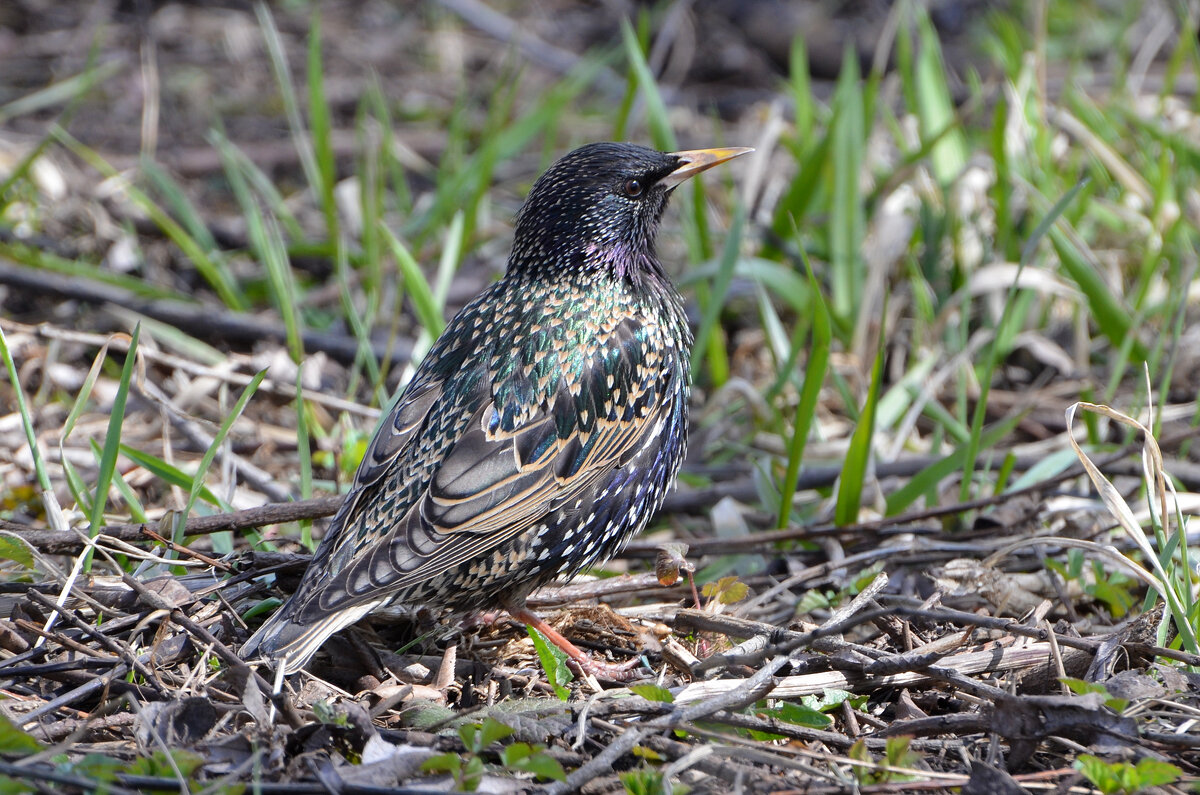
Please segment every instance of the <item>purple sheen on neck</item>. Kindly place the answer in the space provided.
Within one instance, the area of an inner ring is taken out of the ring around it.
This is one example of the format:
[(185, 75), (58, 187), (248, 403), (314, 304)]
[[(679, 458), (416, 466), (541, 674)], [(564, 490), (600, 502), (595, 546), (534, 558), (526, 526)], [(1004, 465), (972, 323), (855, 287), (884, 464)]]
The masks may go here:
[(642, 275), (649, 275), (658, 271), (659, 267), (651, 255), (627, 243), (618, 241), (614, 243), (603, 244), (589, 243), (585, 249), (586, 261), (601, 269), (609, 271), (619, 279), (630, 278), (637, 281)]

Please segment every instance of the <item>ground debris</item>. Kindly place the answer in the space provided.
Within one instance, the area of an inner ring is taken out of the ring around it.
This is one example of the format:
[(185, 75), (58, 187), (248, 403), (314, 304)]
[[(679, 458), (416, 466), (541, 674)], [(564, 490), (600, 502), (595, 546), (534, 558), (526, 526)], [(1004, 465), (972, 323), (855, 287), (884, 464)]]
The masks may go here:
[[(219, 791), (226, 783), (270, 793), (475, 790), (482, 792), (660, 792), (674, 782), (697, 792), (1071, 792), (1084, 786), (1076, 762), (1086, 755), (1113, 766), (1166, 761), (1187, 785), (1200, 778), (1200, 659), (1160, 639), (1161, 607), (1138, 613), (1148, 588), (1070, 557), (1081, 542), (1099, 540), (1116, 555), (1127, 551), (1075, 466), (1012, 491), (998, 487), (969, 503), (927, 481), (927, 508), (887, 517), (866, 502), (853, 523), (801, 519), (777, 510), (797, 386), (780, 370), (793, 320), (765, 284), (740, 273), (775, 261), (739, 260), (719, 322), (731, 349), (725, 386), (698, 383), (694, 454), (655, 526), (599, 575), (542, 589), (527, 600), (554, 627), (601, 659), (641, 661), (635, 682), (583, 681), (544, 663), (523, 627), (500, 613), (445, 617), (414, 609), (369, 619), (339, 634), (277, 694), (269, 666), (237, 655), (252, 630), (294, 587), (349, 475), (344, 469), (423, 342), (393, 272), (368, 291), (360, 249), (313, 245), (332, 213), (361, 223), (365, 186), (356, 177), (333, 184), (338, 208), (324, 208), (302, 174), (364, 159), (361, 67), (387, 77), (373, 84), (398, 110), (387, 171), (404, 172), (406, 199), (389, 195), (382, 227), (401, 230), (420, 207), (442, 203), (436, 180), (472, 172), (467, 145), (499, 159), (477, 226), (443, 302), (446, 316), (495, 277), (526, 176), (561, 139), (610, 133), (608, 118), (533, 143), (512, 162), (485, 146), (494, 119), (558, 88), (562, 73), (582, 65), (565, 48), (611, 41), (604, 14), (629, 3), (322, 3), (330, 108), (329, 163), (309, 164), (289, 135), (251, 4), (98, 3), (112, 18), (97, 28), (88, 4), (0, 3), (0, 59), (6, 79), (32, 92), (85, 68), (94, 36), (104, 70), (126, 81), (81, 95), (72, 124), (53, 102), (23, 114), (8, 95), (0, 141), (0, 183), (34, 143), (10, 157), (8, 128), (33, 139), (61, 121), (116, 169), (100, 175), (53, 139), (32, 165), (45, 201), (5, 196), (0, 242), (89, 267), (77, 276), (0, 259), (0, 326), (12, 351), (59, 504), (79, 507), (49, 516), (9, 380), (0, 384), (0, 791)], [(745, 37), (787, 3), (666, 3), (672, 38), (649, 54), (669, 99), (691, 96), (702, 78), (713, 109), (671, 104), (672, 124), (713, 140), (783, 125), (777, 89), (798, 22), (792, 13), (769, 58)], [(1027, 475), (1066, 447), (1065, 406), (1109, 377), (1080, 370), (1099, 342), (1078, 338), (1079, 361), (1048, 336), (1024, 333), (988, 397), (987, 421), (1014, 418), (1016, 438), (993, 449), (1008, 475)], [(213, 106), (224, 108), (222, 132), (279, 192), (306, 318), (330, 325), (303, 329), (304, 367), (298, 367), (252, 250), (251, 228), (221, 187), (225, 153), (207, 139)], [(823, 396), (796, 489), (814, 493), (812, 517), (828, 516), (822, 497), (842, 475), (863, 360), (862, 351), (838, 351), (839, 394)], [(948, 459), (932, 453), (921, 410), (870, 467), (878, 505)], [(109, 503), (95, 527), (86, 512), (133, 327), (143, 327)], [(256, 295), (252, 308), (236, 311), (217, 299), (171, 231), (177, 219)], [(1200, 489), (1194, 450), (1194, 388), (1161, 409), (1162, 439), (1185, 487)], [(124, 186), (147, 188), (149, 163), (184, 183), (164, 214), (173, 226), (151, 224)], [(886, 271), (919, 218), (907, 212), (870, 224), (865, 255)], [(494, 112), (472, 92), (517, 50), (538, 55)], [(216, 452), (191, 512), (188, 477), (205, 458), (237, 395), (263, 373), (255, 395)], [(925, 407), (960, 419), (980, 385), (928, 381), (921, 390)], [(304, 66), (307, 3), (273, 3), (295, 72)], [(777, 234), (768, 197), (792, 193), (781, 175), (766, 174), (746, 233)], [(907, 156), (879, 191), (931, 190), (924, 160)], [(599, 93), (644, 114), (610, 63), (596, 63)], [(41, 240), (25, 240), (5, 224), (16, 207), (41, 216)], [(808, 44), (815, 59), (842, 62), (844, 37), (817, 35)], [(415, 252), (423, 267), (439, 261), (444, 229), (432, 229)], [(385, 323), (360, 331), (349, 317), (377, 298)], [(1135, 494), (1140, 463), (1112, 456), (1123, 490)], [(163, 114), (130, 87), (159, 73)], [(981, 278), (1015, 284), (1005, 265), (961, 276), (969, 293)], [(448, 149), (438, 104), (468, 133)], [(939, 309), (938, 325), (979, 314), (967, 303)], [(1135, 210), (1105, 198), (1104, 229)], [(722, 36), (695, 58), (695, 33), (706, 26)], [(881, 340), (890, 369), (907, 353)], [(1033, 377), (1046, 364), (1066, 375), (1044, 383)], [(770, 309), (779, 327), (767, 335), (757, 313)], [(1174, 369), (1193, 381), (1200, 369), (1183, 360)], [(810, 274), (825, 278), (820, 244)], [(159, 288), (195, 302), (156, 299)], [(746, 5), (772, 14), (722, 13)], [(1173, 344), (1192, 359), (1200, 344)]]

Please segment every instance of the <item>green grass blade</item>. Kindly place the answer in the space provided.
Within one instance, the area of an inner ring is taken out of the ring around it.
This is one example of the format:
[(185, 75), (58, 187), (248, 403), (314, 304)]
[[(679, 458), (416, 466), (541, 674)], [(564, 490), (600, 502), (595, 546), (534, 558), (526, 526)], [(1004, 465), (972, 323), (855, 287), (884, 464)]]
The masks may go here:
[[(141, 329), (140, 324), (133, 329), (117, 389), (114, 397), (108, 426), (102, 449), (89, 517), (89, 537), (96, 537), (104, 523), (104, 512), (116, 465), (128, 396), (134, 371), (137, 365), (137, 350)], [(84, 563), (84, 571), (90, 570), (92, 551), (89, 547)]]
[(68, 489), (75, 501), (77, 510), (85, 514), (90, 513), (92, 500), (86, 483), (74, 465), (69, 459), (64, 457), (61, 461)]
[(1136, 361), (1144, 361), (1148, 355), (1146, 348), (1131, 332), (1134, 326), (1132, 314), (1125, 307), (1121, 298), (1114, 294), (1106, 282), (1074, 240), (1064, 230), (1054, 227), (1049, 230), (1049, 236), (1064, 271), (1086, 297), (1091, 315), (1100, 331), (1113, 345), (1121, 346), (1133, 339), (1131, 351)]
[(930, 153), (930, 165), (936, 180), (946, 186), (963, 171), (969, 158), (965, 135), (957, 125), (955, 109), (946, 80), (946, 69), (937, 35), (927, 13), (916, 3), (909, 7), (916, 12), (920, 49), (916, 57), (915, 82), (916, 109), (923, 138), (937, 136), (937, 142)]
[(191, 360), (195, 363), (215, 367), (228, 363), (228, 354), (194, 337), (177, 327), (166, 322), (150, 318), (135, 311), (117, 307), (110, 307), (107, 311), (130, 326), (140, 322), (146, 335), (152, 338), (163, 349)]
[[(335, 273), (338, 282), (343, 314), (358, 344), (355, 360), (355, 366), (365, 368), (377, 405), (386, 405), (388, 397), (383, 384), (384, 378), (379, 362), (376, 358), (370, 334), (370, 328), (378, 311), (378, 294), (373, 292), (366, 297), (367, 307), (363, 309), (357, 306), (351, 287), (350, 265), (345, 241), (339, 241), (334, 263)], [(348, 394), (354, 394), (357, 383), (357, 368)]]
[(212, 491), (194, 476), (156, 456), (122, 443), (120, 447), (120, 453), (138, 466), (146, 470), (167, 484), (184, 489), (190, 493), (195, 490), (199, 497), (224, 512), (232, 511), (232, 507)]
[[(360, 150), (358, 161), (358, 198), (361, 216), (354, 231), (361, 251), (364, 290), (373, 296), (378, 294), (380, 288), (384, 283), (382, 246), (377, 228), (383, 220), (386, 197), (383, 162), (386, 150), (381, 150), (378, 138), (387, 136), (381, 132), (381, 125), (367, 114), (368, 104), (361, 103), (356, 123), (356, 136)], [(335, 239), (339, 250), (347, 245), (347, 233), (343, 232)]]
[(788, 446), (787, 466), (781, 489), (781, 499), (776, 526), (782, 529), (788, 525), (800, 469), (822, 388), (828, 370), (832, 341), (832, 323), (829, 310), (807, 258), (804, 260), (811, 288), (812, 337), (803, 385), (793, 424), (792, 436)]
[[(132, 522), (147, 522), (148, 518), (146, 513), (135, 493), (119, 470), (114, 470), (112, 483), (125, 502)], [(90, 438), (88, 441), (94, 458), (98, 465), (102, 459), (103, 453), (102, 446), (95, 440)], [(90, 494), (86, 505), (91, 505)], [(125, 449), (123, 443), (120, 448)], [(74, 476), (78, 478), (77, 471)]]
[(52, 492), (52, 486), (36, 436), (32, 419), (18, 376), (18, 372), (2, 328), (0, 328), (0, 356), (3, 360), (14, 394), (26, 439), (32, 458), (37, 482), (42, 492)]
[(621, 26), (622, 41), (630, 67), (633, 72), (646, 104), (647, 118), (653, 144), (662, 151), (674, 151), (679, 148), (669, 120), (667, 109), (635, 31), (627, 19), (622, 19)]
[(835, 522), (841, 526), (858, 522), (863, 488), (871, 458), (874, 436), (876, 411), (880, 394), (883, 375), (884, 351), (884, 338), (882, 334), (873, 367), (867, 398), (852, 434), (840, 477), (835, 512)]
[(406, 246), (386, 226), (381, 224), (380, 231), (399, 267), (404, 286), (418, 318), (425, 330), (429, 331), (435, 338), (441, 333), (445, 324), (441, 311), (425, 276), (420, 267)]
[[(789, 334), (786, 325), (776, 309), (766, 288), (761, 282), (753, 283), (755, 300), (758, 310), (758, 318), (763, 330), (764, 344), (777, 364), (775, 384), (786, 383), (791, 367), (795, 365), (796, 346), (792, 340), (793, 336), (798, 340), (807, 336), (808, 326), (807, 318), (800, 318), (792, 325), (793, 333)], [(775, 397), (774, 388), (767, 393), (767, 402), (772, 403)], [(777, 365), (781, 362), (789, 362), (783, 368)]]
[(400, 212), (407, 214), (412, 209), (412, 196), (405, 170), (397, 155), (397, 145), (392, 116), (378, 74), (373, 73), (367, 88), (365, 101), (369, 110), (378, 126), (379, 136), (377, 143), (377, 149), (381, 162), (381, 171), (385, 172), (381, 180), (392, 188), (391, 200)]
[[(118, 468), (114, 473), (113, 483), (121, 497), (129, 513), (130, 521), (137, 523), (145, 523), (150, 520), (139, 498)], [(93, 440), (88, 440), (92, 443), (93, 454), (97, 456), (97, 461), (100, 453), (100, 446)]]
[(227, 174), (235, 167), (248, 187), (264, 201), (267, 208), (279, 221), (287, 232), (287, 239), (297, 241), (304, 239), (305, 234), (298, 220), (279, 189), (263, 171), (243, 152), (230, 141), (220, 129), (212, 129), (206, 137), (208, 141), (218, 152), (221, 156), (223, 168)]
[[(638, 82), (636, 74), (631, 70), (626, 73), (624, 92), (616, 114), (613, 128), (612, 141), (624, 141), (629, 140), (628, 127), (637, 96)], [(645, 45), (639, 37), (638, 44), (639, 51), (644, 51)]]
[(311, 186), (317, 196), (325, 217), (328, 240), (337, 240), (340, 232), (334, 190), (336, 183), (336, 166), (332, 140), (332, 125), (330, 109), (325, 96), (322, 62), (320, 12), (315, 6), (310, 22), (308, 58), (309, 115), (318, 182)]
[(859, 307), (863, 281), (862, 266), (859, 249), (864, 236), (865, 223), (860, 192), (860, 179), (865, 142), (864, 102), (856, 55), (852, 46), (847, 46), (834, 99), (834, 116), (831, 125), (833, 180), (829, 224), (830, 263), (833, 317), (842, 328), (853, 328)]
[(96, 86), (114, 76), (125, 68), (125, 64), (120, 60), (114, 60), (95, 65), (77, 75), (58, 81), (44, 88), (16, 99), (0, 106), (0, 126), (17, 117), (37, 112), (64, 103), (72, 103), (81, 97), (85, 96)]
[[(183, 512), (182, 520), (186, 519), (200, 494), (204, 479), (215, 456), (235, 422), (241, 415), (250, 399), (267, 374), (265, 369), (256, 373), (241, 393), (232, 409), (228, 411), (211, 444), (203, 456), (193, 478), (187, 502)], [(300, 387), (299, 382), (297, 386), (298, 394)]]
[(300, 299), (280, 227), (273, 217), (265, 214), (240, 165), (232, 147), (220, 146), (219, 150), (226, 176), (246, 222), (248, 236), (253, 252), (266, 271), (269, 290), (284, 325), (289, 355), (296, 364), (303, 361), (304, 353), (302, 321), (298, 310)]
[[(712, 285), (701, 321), (698, 329), (692, 354), (692, 371), (698, 371), (706, 356), (714, 353), (708, 341), (716, 330), (726, 294), (731, 284), (740, 248), (745, 212), (740, 206), (733, 217), (721, 258), (715, 281)], [(720, 385), (724, 379), (717, 381), (719, 374), (709, 361), (715, 385)], [(727, 377), (728, 367), (722, 354), (723, 375)], [(723, 344), (719, 351), (724, 352)]]
[[(509, 124), (499, 133), (486, 138), (470, 158), (462, 161), (454, 155), (455, 147), (464, 145), (453, 138), (447, 142), (447, 151), (440, 164), (436, 182), (437, 193), (431, 208), (426, 212), (409, 218), (401, 234), (419, 251), (429, 237), (439, 232), (455, 213), (465, 210), (486, 193), (486, 186), (490, 185), (495, 165), (502, 163), (524, 150), (535, 136), (553, 127), (570, 102), (588, 86), (603, 65), (593, 58), (584, 61), (564, 79), (540, 96), (536, 104), (525, 114)], [(458, 131), (457, 136), (465, 137), (467, 131)], [(466, 233), (469, 238), (473, 231), (469, 227)]]
[(139, 166), (142, 172), (149, 180), (151, 185), (165, 200), (174, 217), (178, 219), (194, 241), (215, 259), (222, 256), (216, 241), (200, 213), (175, 180), (166, 171), (153, 161), (143, 157)]
[(315, 152), (306, 132), (283, 42), (269, 9), (264, 2), (255, 3), (255, 10), (281, 99), (297, 153), (308, 184), (319, 198), (322, 194), (318, 189), (322, 182)]
[(452, 217), (446, 232), (443, 248), (432, 292), (435, 307), (440, 315), (444, 315), (444, 310), (453, 278), (465, 252), (467, 227), (464, 214), (460, 211)]
[(64, 449), (65, 442), (73, 431), (76, 424), (86, 407), (107, 356), (110, 339), (101, 348), (97, 355), (93, 358), (93, 362), (79, 389), (75, 399), (62, 427), (59, 443), (62, 461), (66, 462), (67, 458)]
[[(436, 276), (430, 294), (433, 309), (439, 318), (444, 317), (444, 310), (454, 272), (461, 257), (465, 243), (466, 227), (464, 213), (458, 212), (451, 220), (446, 236)], [(406, 383), (437, 337), (435, 327), (423, 326), (414, 343), (412, 356), (402, 376), (401, 382)]]
[(19, 193), (12, 190), (15, 186), (27, 179), (34, 164), (45, 152), (53, 140), (52, 136), (45, 135), (13, 166), (6, 177), (0, 181), (0, 211), (4, 210)]
[(795, 133), (798, 140), (807, 140), (811, 138), (816, 120), (816, 101), (812, 91), (811, 70), (804, 36), (795, 36), (789, 54), (789, 88), (794, 104), (794, 119)]
[[(733, 273), (734, 278), (760, 283), (768, 290), (773, 298), (782, 302), (797, 314), (803, 315), (809, 311), (811, 300), (811, 284), (804, 275), (787, 265), (759, 257), (749, 257), (739, 256), (734, 260)], [(679, 287), (696, 287), (698, 283), (714, 282), (718, 279), (724, 266), (722, 260), (712, 260), (689, 269), (675, 281)], [(801, 261), (807, 261), (801, 252)]]
[(27, 267), (112, 286), (128, 291), (131, 296), (153, 299), (165, 299), (179, 301), (194, 301), (190, 297), (147, 282), (143, 279), (126, 274), (115, 272), (108, 268), (80, 260), (65, 258), (15, 239), (0, 241), (0, 256)]
[[(123, 67), (117, 59), (97, 66), (96, 59), (99, 49), (99, 41), (93, 41), (84, 72), (42, 91), (27, 96), (5, 106), (0, 106), (0, 125), (4, 124), (9, 113), (15, 116), (61, 101), (65, 93), (68, 104), (58, 116), (59, 126), (67, 127), (81, 103), (89, 97), (93, 87), (115, 74)], [(6, 177), (0, 181), (0, 211), (8, 206), (10, 198), (15, 198), (17, 194), (12, 188), (27, 178), (34, 164), (45, 152), (54, 139), (48, 132), (9, 170)], [(6, 215), (0, 212), (0, 217)]]
[(1006, 492), (1011, 493), (1032, 486), (1037, 483), (1054, 478), (1078, 462), (1078, 458), (1072, 449), (1068, 448), (1050, 454), (1040, 460), (1010, 483), (1006, 488)]
[[(308, 406), (303, 396), (304, 361), (298, 363), (295, 385), (296, 391), (297, 450), (299, 459), (300, 499), (311, 499), (313, 491), (312, 458), (310, 439)], [(315, 550), (315, 544), (312, 535), (312, 521), (304, 520), (300, 523), (301, 531), (301, 542), (305, 548), (311, 551)], [(264, 371), (259, 374), (258, 382), (262, 382), (261, 376), (266, 375)]]
[(261, 218), (261, 225), (256, 227), (255, 248), (266, 267), (271, 292), (284, 323), (289, 354), (295, 363), (302, 363), (304, 359), (303, 331), (299, 309), (299, 295), (279, 226), (271, 216)]
[[(800, 225), (808, 214), (810, 209), (819, 203), (823, 177), (827, 172), (827, 164), (833, 137), (826, 135), (821, 137), (808, 149), (801, 150), (799, 141), (793, 148), (793, 154), (797, 162), (798, 170), (796, 177), (792, 180), (780, 201), (772, 222), (772, 231), (778, 240), (789, 240), (795, 226)], [(774, 251), (774, 246), (766, 248), (768, 255)]]
[[(87, 405), (107, 357), (110, 340), (106, 341), (94, 358), (91, 366), (80, 387), (59, 435), (60, 460), (67, 480), (68, 488), (75, 499), (78, 509), (84, 513), (90, 515), (94, 501), (85, 484), (66, 452), (66, 443)], [(90, 440), (98, 464), (102, 457), (101, 450), (94, 440)], [(131, 505), (131, 515), (137, 514), (133, 507), (136, 503), (136, 499), (131, 502), (127, 497), (126, 501)], [(117, 477), (123, 483), (120, 473), (114, 470)]]

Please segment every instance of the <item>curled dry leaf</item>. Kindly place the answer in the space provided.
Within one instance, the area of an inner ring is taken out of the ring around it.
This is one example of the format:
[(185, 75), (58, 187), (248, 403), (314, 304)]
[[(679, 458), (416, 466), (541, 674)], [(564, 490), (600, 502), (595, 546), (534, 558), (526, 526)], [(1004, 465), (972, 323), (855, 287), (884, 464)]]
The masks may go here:
[(659, 583), (665, 587), (671, 586), (678, 582), (681, 571), (694, 572), (695, 566), (686, 559), (688, 544), (673, 542), (662, 544), (658, 549), (655, 564), (655, 573)]

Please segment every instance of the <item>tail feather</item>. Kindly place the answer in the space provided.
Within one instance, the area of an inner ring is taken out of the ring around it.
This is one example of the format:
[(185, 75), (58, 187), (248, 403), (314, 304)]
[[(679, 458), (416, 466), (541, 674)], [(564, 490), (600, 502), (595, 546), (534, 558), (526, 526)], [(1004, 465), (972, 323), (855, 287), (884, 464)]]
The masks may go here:
[(322, 617), (312, 622), (302, 624), (293, 622), (289, 603), (284, 605), (260, 627), (241, 648), (240, 655), (244, 660), (259, 655), (279, 665), (286, 676), (301, 670), (316, 652), (331, 635), (352, 624), (382, 604), (382, 600), (357, 605)]

